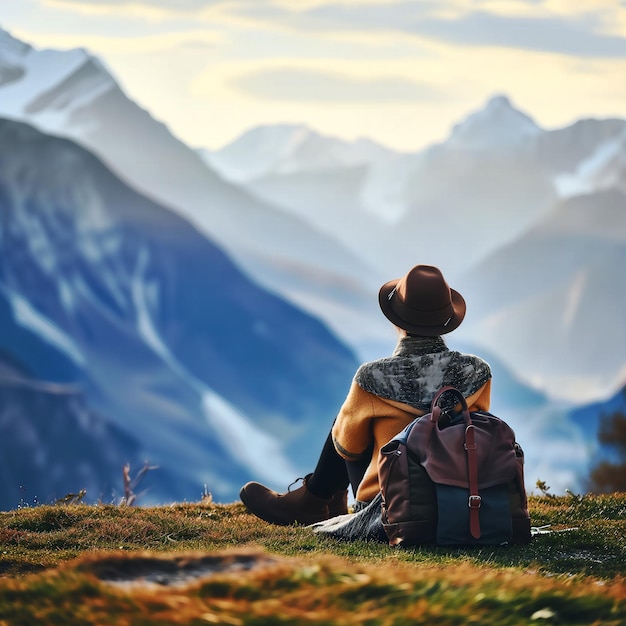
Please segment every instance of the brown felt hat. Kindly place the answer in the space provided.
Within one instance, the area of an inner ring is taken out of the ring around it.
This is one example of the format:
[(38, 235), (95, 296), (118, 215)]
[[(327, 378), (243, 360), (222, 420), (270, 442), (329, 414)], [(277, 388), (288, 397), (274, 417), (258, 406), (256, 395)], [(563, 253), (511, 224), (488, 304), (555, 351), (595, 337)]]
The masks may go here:
[(379, 302), (382, 312), (394, 325), (403, 329), (412, 334), (427, 336), (436, 336), (450, 332), (460, 325), (465, 315), (466, 309), (465, 301), (461, 294), (449, 287), (441, 272), (437, 267), (425, 265), (416, 265), (404, 277), (392, 280), (384, 284), (379, 291)]

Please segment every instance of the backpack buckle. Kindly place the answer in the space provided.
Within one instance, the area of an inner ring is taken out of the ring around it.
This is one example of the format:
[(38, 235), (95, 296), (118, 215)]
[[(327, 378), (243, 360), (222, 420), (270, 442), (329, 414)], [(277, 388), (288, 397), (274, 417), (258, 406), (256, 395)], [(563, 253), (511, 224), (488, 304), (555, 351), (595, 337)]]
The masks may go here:
[(468, 507), (471, 509), (477, 509), (481, 507), (481, 501), (482, 499), (480, 495), (470, 495), (469, 498), (468, 503)]

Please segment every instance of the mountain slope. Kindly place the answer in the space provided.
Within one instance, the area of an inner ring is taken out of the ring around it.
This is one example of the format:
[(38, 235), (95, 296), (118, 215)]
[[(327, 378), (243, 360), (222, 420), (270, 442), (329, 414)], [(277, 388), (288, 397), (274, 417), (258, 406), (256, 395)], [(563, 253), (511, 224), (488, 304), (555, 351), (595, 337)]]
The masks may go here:
[(223, 253), (184, 220), (125, 186), (93, 156), (69, 141), (46, 136), (23, 124), (4, 120), (0, 124), (0, 215), (2, 222), (0, 281), (15, 313), (25, 309), (24, 323), (35, 329), (54, 329), (77, 365), (86, 370), (86, 394), (94, 407), (143, 442), (151, 461), (180, 473), (181, 483), (178, 498), (196, 496), (204, 481), (217, 497), (233, 497), (241, 481), (261, 466), (267, 479), (310, 465), (317, 453), (310, 442), (321, 443), (350, 382), (357, 361), (320, 322), (251, 283)]
[[(141, 467), (141, 444), (126, 432), (108, 422), (89, 408), (78, 386), (47, 383), (34, 378), (21, 364), (5, 353), (0, 352), (0, 477), (3, 487), (0, 493), (0, 510), (14, 509), (21, 503), (48, 503), (85, 488), (87, 500), (111, 502), (123, 495), (122, 469), (125, 463), (130, 463), (133, 474)], [(160, 475), (161, 482), (166, 476)]]
[(626, 262), (626, 196), (616, 189), (568, 199), (558, 204), (549, 215), (512, 244), (502, 249), (467, 274), (461, 282), (461, 288), (473, 294), (477, 306), (467, 314), (466, 332), (494, 352), (507, 363), (514, 362), (516, 371), (526, 372), (525, 378), (556, 396), (583, 399), (612, 393), (623, 384), (626, 367), (626, 332), (623, 321), (626, 316), (626, 292), (622, 275)]
[[(109, 422), (90, 405), (84, 394), (84, 373), (67, 352), (54, 328), (39, 328), (37, 332), (28, 327), (28, 318), (24, 303), (19, 304), (17, 314), (4, 291), (0, 290), (0, 412), (0, 477), (3, 487), (0, 491), (0, 510), (16, 508), (21, 502), (28, 504), (35, 502), (45, 503), (85, 489), (87, 501), (111, 502), (123, 496), (122, 467), (129, 462), (133, 476), (143, 463), (142, 443), (131, 434)], [(173, 482), (173, 476), (166, 470), (160, 471), (155, 496), (167, 494), (166, 484)], [(152, 487), (148, 479), (142, 487)]]
[(615, 414), (626, 415), (626, 385), (606, 400), (577, 407), (570, 412), (570, 420), (590, 434), (587, 443), (589, 454), (594, 465), (598, 462), (605, 461), (619, 464), (623, 461), (620, 457), (618, 445), (612, 446), (601, 443), (598, 437), (603, 418), (608, 418)]

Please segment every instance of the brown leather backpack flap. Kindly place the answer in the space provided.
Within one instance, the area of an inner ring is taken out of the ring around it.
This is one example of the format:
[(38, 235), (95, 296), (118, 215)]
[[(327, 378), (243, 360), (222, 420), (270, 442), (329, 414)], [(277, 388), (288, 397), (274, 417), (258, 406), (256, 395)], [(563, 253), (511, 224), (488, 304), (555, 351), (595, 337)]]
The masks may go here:
[[(440, 429), (422, 417), (415, 425), (410, 433), (407, 445), (418, 457), (433, 482), (461, 487), (469, 487), (467, 453), (465, 447), (465, 423), (459, 423)], [(515, 437), (513, 431), (507, 424), (495, 417), (473, 413), (472, 419), (478, 464), (478, 486), (483, 488), (511, 481), (518, 476), (518, 466), (515, 449)]]

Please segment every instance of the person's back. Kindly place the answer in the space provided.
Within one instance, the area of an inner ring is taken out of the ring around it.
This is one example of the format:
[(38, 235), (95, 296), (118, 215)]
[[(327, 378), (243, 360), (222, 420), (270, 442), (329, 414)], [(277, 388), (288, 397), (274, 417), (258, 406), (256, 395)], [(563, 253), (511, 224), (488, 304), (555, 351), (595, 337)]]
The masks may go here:
[(478, 357), (449, 350), (441, 336), (432, 337), (408, 335), (403, 332), (392, 356), (362, 365), (357, 372), (347, 398), (339, 413), (332, 430), (335, 449), (345, 460), (352, 461), (368, 454), (368, 465), (355, 493), (357, 501), (368, 502), (374, 498), (379, 489), (378, 481), (377, 462), (379, 449), (418, 416), (428, 412), (433, 397), (441, 387), (449, 385), (457, 387), (463, 394), (471, 410), (488, 410), (490, 402), (491, 372), (488, 364)]
[(372, 501), (379, 493), (377, 462), (379, 449), (418, 416), (428, 412), (435, 393), (443, 386), (452, 385), (460, 390), (472, 410), (489, 410), (492, 374), (489, 365), (479, 357), (449, 350), (441, 336), (459, 327), (465, 315), (466, 307), (464, 297), (449, 287), (438, 267), (417, 264), (403, 278), (390, 281), (380, 288), (379, 304), (383, 313), (399, 331), (399, 341), (392, 356), (363, 364), (357, 371), (345, 401), (335, 420), (314, 472), (306, 476), (301, 488), (279, 494), (256, 482), (245, 484), (240, 491), (241, 500), (251, 512), (264, 520), (278, 524), (302, 523), (309, 524), (347, 513), (347, 489), (351, 484), (359, 508)]

